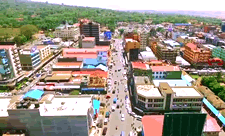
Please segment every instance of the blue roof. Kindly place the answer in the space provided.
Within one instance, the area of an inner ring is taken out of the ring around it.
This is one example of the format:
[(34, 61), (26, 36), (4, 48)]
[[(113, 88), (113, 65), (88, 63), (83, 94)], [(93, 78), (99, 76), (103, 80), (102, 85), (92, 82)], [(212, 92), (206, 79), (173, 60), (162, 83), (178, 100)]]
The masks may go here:
[(93, 101), (94, 115), (96, 114), (96, 109), (98, 114), (100, 106), (100, 101), (95, 99)]
[(99, 61), (96, 59), (91, 59), (87, 58), (83, 60), (84, 65), (91, 65), (96, 66), (100, 64), (106, 65), (106, 61)]
[(86, 65), (88, 66), (83, 66), (83, 68), (97, 68), (95, 66), (91, 65)]
[(214, 115), (218, 117), (218, 118), (223, 124), (224, 126), (225, 124), (225, 119), (215, 107), (210, 103), (207, 99), (203, 98), (203, 102), (211, 111)]
[(184, 23), (175, 23), (175, 26), (190, 26), (192, 24)]
[(30, 98), (38, 100), (41, 98), (44, 93), (44, 91), (36, 89), (34, 90), (32, 90), (26, 93), (23, 98)]

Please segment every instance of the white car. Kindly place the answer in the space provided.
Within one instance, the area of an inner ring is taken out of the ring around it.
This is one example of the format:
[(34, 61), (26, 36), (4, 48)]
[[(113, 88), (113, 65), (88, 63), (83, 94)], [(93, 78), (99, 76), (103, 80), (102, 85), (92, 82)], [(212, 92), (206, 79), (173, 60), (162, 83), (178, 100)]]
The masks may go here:
[(111, 107), (112, 111), (115, 111), (115, 106), (113, 106)]
[(125, 115), (123, 114), (121, 114), (121, 121), (124, 121), (125, 119)]

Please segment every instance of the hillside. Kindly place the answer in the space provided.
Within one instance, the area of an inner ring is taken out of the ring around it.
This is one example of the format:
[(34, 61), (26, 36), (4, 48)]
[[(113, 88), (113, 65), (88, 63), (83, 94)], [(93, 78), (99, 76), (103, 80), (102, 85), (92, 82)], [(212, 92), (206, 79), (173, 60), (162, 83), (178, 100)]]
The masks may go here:
[(0, 1), (0, 25), (4, 28), (17, 28), (23, 25), (28, 24), (32, 24), (38, 26), (38, 28), (44, 30), (53, 29), (59, 25), (64, 21), (68, 21), (69, 24), (77, 23), (79, 18), (88, 18), (100, 23), (102, 25), (107, 26), (111, 29), (114, 29), (116, 27), (116, 23), (120, 21), (126, 21), (124, 22), (133, 21), (143, 23), (145, 19), (152, 18), (155, 24), (164, 22), (179, 23), (187, 23), (190, 19), (194, 19), (208, 23), (216, 24), (220, 24), (222, 20), (216, 19), (199, 17), (179, 15), (164, 15), (144, 13), (133, 12), (117, 11), (107, 9), (103, 9), (86, 7), (68, 6), (49, 4), (45, 3), (31, 2), (28, 0), (7, 0), (3, 1)]

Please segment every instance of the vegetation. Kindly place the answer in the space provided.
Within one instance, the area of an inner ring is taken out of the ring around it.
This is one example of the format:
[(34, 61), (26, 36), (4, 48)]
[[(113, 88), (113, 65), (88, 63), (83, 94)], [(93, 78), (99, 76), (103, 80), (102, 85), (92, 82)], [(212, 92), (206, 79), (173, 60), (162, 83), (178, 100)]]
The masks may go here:
[(25, 86), (27, 81), (28, 83), (28, 79), (30, 78), (25, 78), (21, 81), (23, 82), (20, 82), (16, 83), (16, 87), (15, 88), (16, 90), (20, 90), (24, 84)]
[(202, 22), (219, 25), (221, 22), (221, 20), (212, 18), (190, 16), (184, 15), (175, 15), (155, 14), (132, 12), (126, 12), (95, 8), (83, 7), (69, 6), (55, 5), (46, 3), (30, 2), (24, 2), (26, 3), (18, 2), (14, 2), (14, 0), (8, 0), (6, 1), (0, 1), (0, 25), (4, 28), (20, 28), (21, 26), (29, 24), (37, 26), (39, 29), (46, 30), (53, 29), (60, 25), (61, 23), (66, 21), (70, 24), (77, 23), (79, 18), (88, 18), (95, 21), (100, 23), (102, 25), (106, 26), (110, 29), (115, 29), (116, 23), (121, 21), (128, 22), (134, 21), (135, 22), (143, 23), (146, 19), (150, 18), (153, 20), (152, 24), (158, 24), (163, 22), (180, 23), (186, 23), (193, 19), (199, 21), (197, 22)]
[(72, 90), (74, 91), (70, 92), (70, 95), (79, 95), (80, 91), (78, 90)]
[(202, 85), (206, 86), (210, 89), (216, 94), (214, 95), (218, 95), (224, 102), (225, 100), (225, 86), (221, 86), (220, 83), (220, 82), (224, 82), (224, 79), (222, 77), (222, 73), (221, 72), (217, 73), (217, 76), (215, 76), (203, 77), (201, 82), (202, 84)]

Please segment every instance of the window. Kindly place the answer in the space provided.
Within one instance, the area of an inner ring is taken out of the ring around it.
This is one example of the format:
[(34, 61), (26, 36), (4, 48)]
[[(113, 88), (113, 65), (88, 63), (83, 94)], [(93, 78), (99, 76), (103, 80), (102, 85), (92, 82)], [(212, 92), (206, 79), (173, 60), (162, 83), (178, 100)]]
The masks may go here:
[(143, 97), (138, 95), (138, 99), (144, 101), (147, 99)]
[(148, 99), (148, 102), (152, 102), (152, 99)]
[(148, 104), (148, 107), (152, 107), (152, 104)]
[(154, 104), (154, 107), (163, 107), (163, 104)]
[(155, 73), (158, 74), (158, 72)]
[(145, 107), (145, 103), (144, 103), (140, 101), (138, 101), (138, 105)]
[(162, 72), (159, 73), (162, 74)]
[(154, 99), (154, 102), (163, 102), (163, 99)]
[(155, 77), (158, 78), (158, 76)]

